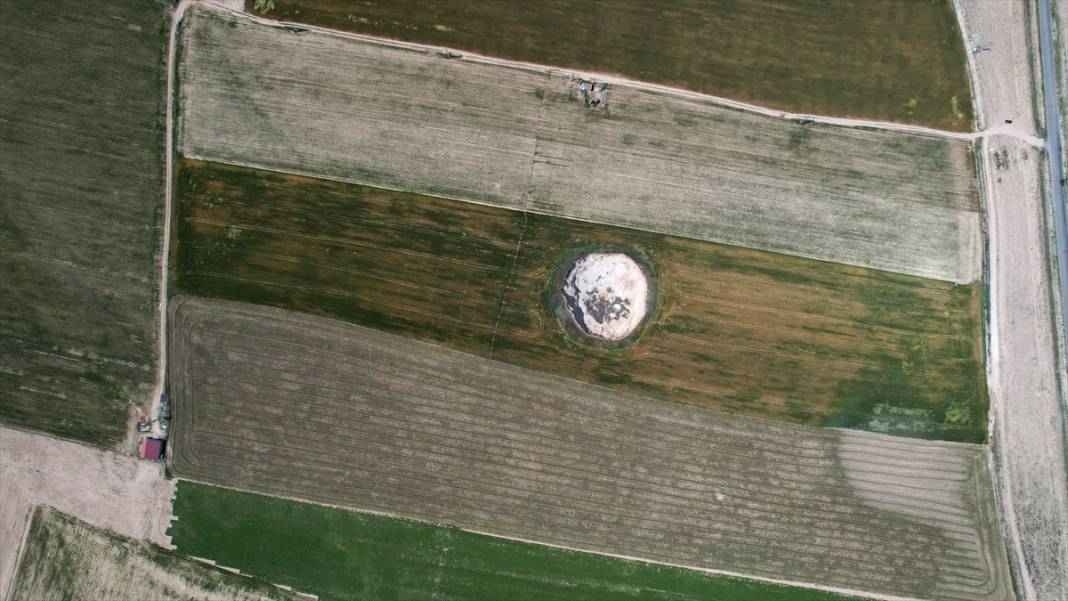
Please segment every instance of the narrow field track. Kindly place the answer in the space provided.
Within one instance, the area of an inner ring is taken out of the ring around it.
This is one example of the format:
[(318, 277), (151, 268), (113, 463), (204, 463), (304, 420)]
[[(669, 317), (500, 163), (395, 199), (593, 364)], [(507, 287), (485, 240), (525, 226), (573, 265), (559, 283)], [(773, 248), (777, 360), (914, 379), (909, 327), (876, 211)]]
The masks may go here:
[(941, 599), (1004, 599), (1011, 596), (999, 534), (992, 521), (984, 448), (970, 445), (909, 441), (880, 435), (808, 428), (683, 408), (535, 372), (339, 322), (247, 305), (178, 297), (171, 303), (170, 376), (176, 411), (171, 464), (178, 476), (258, 491), (390, 513), (502, 535), (670, 563), (910, 597)]
[(163, 188), (163, 60), (170, 3), (163, 0), (117, 0), (89, 9), (75, 0), (9, 0), (0, 6), (0, 225), (0, 421), (106, 447), (113, 447), (125, 439), (130, 411), (149, 395), (156, 358), (154, 285), (160, 228), (158, 216)]

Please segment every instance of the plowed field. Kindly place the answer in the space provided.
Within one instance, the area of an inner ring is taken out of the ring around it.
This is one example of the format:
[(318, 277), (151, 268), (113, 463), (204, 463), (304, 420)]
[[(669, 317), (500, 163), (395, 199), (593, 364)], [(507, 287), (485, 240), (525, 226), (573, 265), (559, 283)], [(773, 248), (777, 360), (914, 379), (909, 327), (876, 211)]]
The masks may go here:
[(166, 29), (170, 3), (163, 0), (114, 0), (90, 7), (74, 0), (11, 0), (0, 2), (0, 283), (0, 420), (104, 446), (123, 440), (131, 403), (149, 396), (155, 364), (157, 215), (161, 202), (163, 83)]
[[(177, 189), (177, 248), (173, 262), (177, 286), (188, 293), (265, 304), (339, 318), (547, 372), (697, 406), (804, 423), (844, 426), (922, 437), (981, 442), (986, 432), (986, 405), (978, 349), (978, 289), (960, 285), (710, 243), (442, 199), (243, 168), (189, 162), (180, 168)], [(604, 350), (577, 343), (558, 323), (548, 301), (554, 267), (582, 249), (612, 247), (640, 249), (657, 268), (658, 312), (637, 342), (623, 349)]]
[(809, 428), (687, 409), (531, 371), (356, 326), (272, 309), (214, 301), (178, 299), (171, 306), (171, 383), (175, 404), (173, 467), (179, 476), (316, 501), (382, 511), (503, 535), (692, 566), (885, 593), (937, 599), (1003, 599), (1011, 595), (999, 533), (994, 524), (984, 448), (970, 445), (913, 441), (881, 435)]
[[(967, 129), (973, 119), (962, 37), (949, 0), (910, 3), (851, 0), (830, 2), (699, 0), (673, 0), (669, 2), (575, 2), (571, 0), (528, 0), (519, 5), (505, 2), (445, 2), (437, 0), (277, 0), (266, 16), (543, 64), (621, 74), (633, 79), (664, 83), (759, 104), (801, 112), (903, 121), (950, 129)], [(246, 0), (246, 10), (253, 10), (257, 2)]]

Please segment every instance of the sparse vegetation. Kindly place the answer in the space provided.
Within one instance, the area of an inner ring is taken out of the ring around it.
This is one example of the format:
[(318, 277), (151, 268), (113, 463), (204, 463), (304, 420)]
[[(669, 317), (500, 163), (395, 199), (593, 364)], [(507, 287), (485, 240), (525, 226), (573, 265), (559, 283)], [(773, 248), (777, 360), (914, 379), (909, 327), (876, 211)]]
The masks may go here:
[(298, 597), (256, 579), (240, 576), (214, 568), (146, 543), (134, 541), (94, 527), (51, 508), (42, 506), (35, 509), (20, 563), (9, 596), (14, 601), (94, 600), (107, 601), (145, 600), (162, 601), (297, 601)]

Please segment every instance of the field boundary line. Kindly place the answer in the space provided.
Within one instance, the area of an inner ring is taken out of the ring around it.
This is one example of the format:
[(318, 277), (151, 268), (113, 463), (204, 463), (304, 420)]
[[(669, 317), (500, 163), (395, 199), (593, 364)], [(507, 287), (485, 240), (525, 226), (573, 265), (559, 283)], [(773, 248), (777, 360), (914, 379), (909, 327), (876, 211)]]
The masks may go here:
[(351, 513), (364, 514), (395, 519), (465, 532), (502, 540), (507, 540), (567, 551), (637, 562), (721, 576), (834, 593), (841, 595), (867, 598), (882, 601), (930, 601), (922, 598), (898, 596), (860, 590), (828, 586), (804, 582), (770, 578), (725, 570), (699, 567), (600, 551), (593, 551), (572, 546), (548, 543), (526, 538), (509, 536), (453, 524), (448, 525), (416, 519), (402, 515), (379, 510), (356, 508), (350, 506), (312, 501), (296, 497), (256, 491), (230, 485), (224, 485), (178, 475), (175, 480), (239, 492), (340, 510)]
[(152, 435), (160, 435), (158, 423), (155, 418), (158, 414), (160, 397), (165, 388), (167, 364), (168, 275), (172, 213), (172, 200), (174, 149), (174, 96), (177, 73), (177, 43), (178, 33), (186, 11), (196, 0), (189, 0), (185, 2), (178, 1), (171, 18), (168, 45), (166, 85), (164, 147), (164, 198), (160, 263), (158, 312), (159, 316), (158, 338), (159, 342), (159, 362), (155, 383), (149, 401), (149, 417), (152, 421)]
[(541, 125), (544, 114), (545, 101), (543, 97), (540, 102), (537, 122), (535, 126), (534, 144), (530, 160), (530, 169), (528, 173), (528, 182), (522, 208), (523, 220), (520, 230), (512, 265), (509, 271), (495, 321), (491, 339), (488, 358), (492, 359), (495, 346), (495, 342), (504, 310), (517, 265), (529, 218), (530, 195), (537, 158), (538, 144), (540, 139), (537, 133)]
[(582, 77), (653, 93), (672, 96), (705, 104), (712, 104), (746, 112), (793, 121), (804, 121), (850, 128), (883, 130), (966, 140), (975, 140), (996, 135), (1004, 135), (1018, 139), (1034, 147), (1044, 147), (1044, 141), (1008, 124), (1001, 124), (984, 130), (969, 132), (957, 132), (901, 123), (790, 112), (680, 88), (634, 80), (622, 76), (577, 69), (568, 69), (542, 64), (498, 58), (444, 47), (397, 40), (384, 37), (338, 30), (302, 23), (272, 19), (226, 6), (215, 0), (186, 0), (182, 5), (199, 4), (248, 19), (259, 24), (299, 31), (307, 31), (425, 54), (440, 54), (449, 53), (454, 56), (451, 60), (484, 64), (531, 72), (568, 77)]
[(511, 268), (509, 272), (498, 308), (497, 316), (495, 321), (490, 344), (488, 358), (492, 359), (495, 346), (495, 342), (505, 307), (517, 264), (529, 218), (529, 213), (525, 208), (523, 211), (523, 222), (521, 226), (518, 238)]

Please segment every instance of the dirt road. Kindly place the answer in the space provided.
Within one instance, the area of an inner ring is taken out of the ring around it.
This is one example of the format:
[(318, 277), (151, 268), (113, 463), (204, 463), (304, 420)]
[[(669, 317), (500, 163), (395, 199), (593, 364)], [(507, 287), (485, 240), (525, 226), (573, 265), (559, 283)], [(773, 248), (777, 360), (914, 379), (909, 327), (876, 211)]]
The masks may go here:
[[(1065, 599), (1068, 594), (1068, 486), (1066, 482), (1062, 406), (1059, 399), (1055, 281), (1050, 223), (1052, 213), (1043, 193), (1043, 153), (1014, 139), (995, 137), (984, 142), (978, 154), (987, 222), (989, 302), (988, 377), (992, 404), (991, 435), (996, 478), (1020, 595), (1025, 599)], [(996, 3), (983, 0), (963, 0), (956, 3), (964, 34), (991, 49), (969, 55), (981, 126), (1010, 119), (1033, 134), (1037, 125), (1035, 94), (1038, 65), (1032, 61), (1037, 43), (1037, 28), (1028, 3)]]

